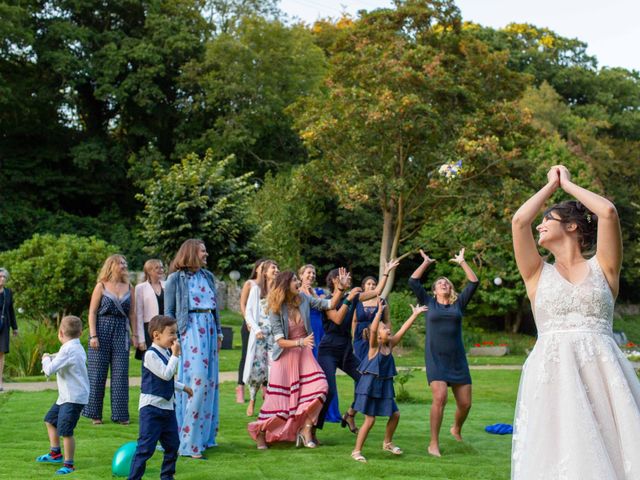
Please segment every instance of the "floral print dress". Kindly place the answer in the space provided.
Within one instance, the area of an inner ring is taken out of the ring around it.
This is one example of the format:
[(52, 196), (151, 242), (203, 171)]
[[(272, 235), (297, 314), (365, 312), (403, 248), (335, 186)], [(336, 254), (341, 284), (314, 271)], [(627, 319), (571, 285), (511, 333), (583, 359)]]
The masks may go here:
[(177, 380), (193, 389), (193, 396), (176, 395), (176, 413), (180, 434), (179, 455), (194, 456), (201, 455), (205, 449), (216, 445), (216, 438), (219, 421), (219, 401), (218, 378), (219, 356), (217, 339), (219, 333), (212, 313), (192, 312), (192, 310), (215, 310), (217, 305), (215, 296), (202, 272), (189, 273), (188, 285), (189, 289), (189, 317), (186, 331), (179, 336), (182, 350), (181, 363), (178, 370)]
[(246, 383), (248, 383), (250, 392), (250, 398), (255, 401), (257, 391), (268, 382), (269, 372), (269, 360), (273, 342), (273, 338), (268, 314), (267, 313), (267, 300), (264, 298), (260, 300), (260, 308), (259, 312), (258, 325), (263, 336), (261, 339), (256, 339), (255, 346), (255, 351), (248, 380)]

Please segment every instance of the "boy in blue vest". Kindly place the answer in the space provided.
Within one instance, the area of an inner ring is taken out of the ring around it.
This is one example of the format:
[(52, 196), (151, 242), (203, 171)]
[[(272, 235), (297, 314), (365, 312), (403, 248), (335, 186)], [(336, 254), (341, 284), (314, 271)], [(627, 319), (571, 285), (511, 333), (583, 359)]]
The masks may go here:
[(142, 370), (141, 392), (139, 403), (139, 436), (136, 450), (130, 469), (129, 480), (137, 480), (142, 479), (146, 466), (146, 462), (154, 453), (158, 440), (165, 451), (160, 476), (162, 480), (174, 480), (175, 468), (178, 455), (179, 441), (178, 429), (174, 407), (174, 390), (183, 391), (190, 397), (194, 394), (192, 389), (174, 380), (181, 349), (177, 339), (177, 321), (172, 317), (157, 315), (150, 320), (148, 328), (154, 344), (145, 352)]

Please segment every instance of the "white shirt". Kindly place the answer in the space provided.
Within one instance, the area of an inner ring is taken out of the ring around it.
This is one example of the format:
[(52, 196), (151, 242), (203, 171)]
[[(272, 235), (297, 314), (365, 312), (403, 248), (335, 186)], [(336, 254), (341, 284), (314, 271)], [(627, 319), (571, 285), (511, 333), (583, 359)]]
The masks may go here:
[(57, 377), (57, 383), (59, 394), (56, 404), (60, 405), (66, 403), (87, 404), (89, 397), (89, 382), (86, 361), (86, 353), (78, 338), (67, 341), (64, 343), (58, 353), (52, 356), (47, 356), (42, 359), (42, 369), (46, 376), (56, 373)]
[[(154, 343), (151, 345), (159, 351), (164, 357), (169, 359), (166, 365), (158, 355), (157, 353), (151, 350), (146, 351), (144, 357), (144, 365), (150, 372), (163, 380), (168, 381), (174, 377), (177, 371), (179, 358), (173, 355), (169, 356), (168, 350)], [(162, 409), (169, 410), (174, 410), (174, 395), (168, 400), (162, 397), (141, 392), (139, 402), (139, 409), (149, 405)], [(174, 380), (174, 389), (180, 391), (184, 391), (184, 384)]]

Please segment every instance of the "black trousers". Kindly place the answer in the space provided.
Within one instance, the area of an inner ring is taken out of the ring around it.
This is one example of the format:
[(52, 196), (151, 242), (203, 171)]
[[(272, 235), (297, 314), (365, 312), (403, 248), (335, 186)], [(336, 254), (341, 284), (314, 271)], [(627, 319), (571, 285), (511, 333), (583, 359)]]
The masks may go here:
[(327, 398), (320, 413), (316, 426), (322, 430), (327, 412), (333, 398), (337, 395), (336, 372), (338, 368), (351, 377), (356, 383), (361, 375), (357, 370), (358, 362), (353, 353), (351, 342), (350, 341), (345, 344), (339, 345), (321, 342), (318, 353), (318, 362), (324, 371), (329, 387)]
[(244, 385), (243, 379), (244, 367), (246, 359), (248, 344), (250, 333), (247, 327), (246, 322), (243, 321), (241, 328), (241, 335), (242, 345), (241, 356), (238, 369), (238, 378), (237, 385)]

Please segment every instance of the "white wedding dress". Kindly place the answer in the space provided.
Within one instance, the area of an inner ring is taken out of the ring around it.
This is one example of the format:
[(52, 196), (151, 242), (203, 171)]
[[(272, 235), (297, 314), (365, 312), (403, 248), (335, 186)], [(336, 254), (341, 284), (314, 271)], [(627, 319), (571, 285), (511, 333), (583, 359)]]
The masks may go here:
[(583, 281), (575, 285), (564, 279), (552, 265), (545, 263), (538, 284), (534, 310), (538, 339), (523, 368), (515, 414), (512, 454), (512, 480), (640, 480), (640, 384), (632, 366), (615, 343), (612, 334), (614, 299), (605, 277), (595, 257), (588, 261), (589, 273)]

